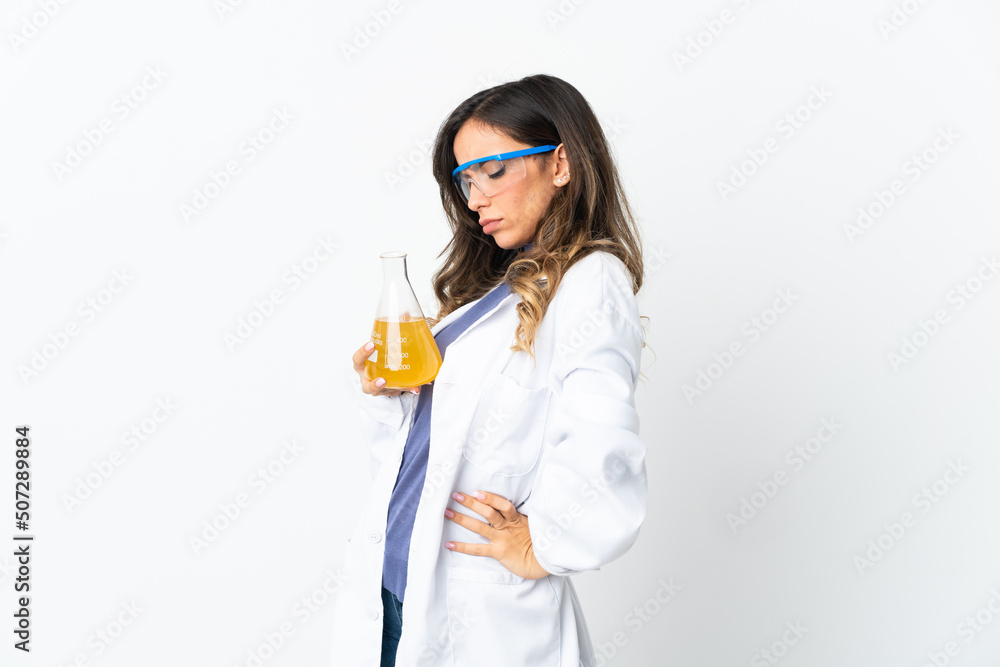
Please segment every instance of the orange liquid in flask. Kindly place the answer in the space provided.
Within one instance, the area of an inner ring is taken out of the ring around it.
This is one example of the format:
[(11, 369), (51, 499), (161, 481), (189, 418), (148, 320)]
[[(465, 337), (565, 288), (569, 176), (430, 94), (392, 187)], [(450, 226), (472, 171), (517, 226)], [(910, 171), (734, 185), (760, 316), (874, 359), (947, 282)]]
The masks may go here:
[(376, 318), (373, 328), (371, 341), (376, 345), (373, 351), (374, 362), (370, 358), (366, 363), (366, 371), (370, 379), (381, 377), (386, 379), (385, 388), (406, 388), (418, 386), (430, 382), (436, 377), (442, 362), (441, 356), (430, 329), (424, 318), (402, 318), (398, 320), (390, 321), (386, 318)]

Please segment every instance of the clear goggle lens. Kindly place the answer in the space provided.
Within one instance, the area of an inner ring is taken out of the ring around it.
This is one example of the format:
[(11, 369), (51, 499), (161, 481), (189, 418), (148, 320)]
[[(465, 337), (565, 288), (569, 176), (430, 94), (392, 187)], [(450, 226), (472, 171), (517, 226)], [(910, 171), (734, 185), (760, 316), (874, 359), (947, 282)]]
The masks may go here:
[(485, 197), (491, 197), (505, 190), (524, 178), (526, 174), (526, 170), (523, 156), (499, 160), (490, 160), (474, 164), (453, 176), (454, 183), (465, 201), (468, 202), (471, 195), (471, 188), (476, 187)]

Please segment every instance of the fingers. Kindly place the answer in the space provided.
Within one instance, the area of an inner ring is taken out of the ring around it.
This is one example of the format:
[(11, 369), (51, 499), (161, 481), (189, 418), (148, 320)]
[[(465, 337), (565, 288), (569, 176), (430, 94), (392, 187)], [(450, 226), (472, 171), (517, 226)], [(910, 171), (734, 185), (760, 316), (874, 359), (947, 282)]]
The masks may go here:
[(444, 513), (445, 518), (469, 530), (489, 539), (489, 535), (494, 529), (489, 522), (477, 519), (460, 512), (454, 511), (450, 509), (446, 509)]
[(367, 394), (385, 396), (397, 396), (405, 391), (419, 394), (419, 387), (401, 388), (389, 388), (384, 386), (386, 382), (385, 378), (378, 377), (372, 378), (368, 377), (366, 360), (372, 355), (374, 346), (370, 341), (362, 346), (353, 354), (352, 359), (355, 371), (360, 375), (362, 390)]
[(353, 365), (356, 372), (363, 374), (365, 370), (365, 362), (371, 355), (374, 346), (369, 342), (359, 348), (352, 356)]
[(377, 378), (373, 381), (367, 383), (362, 380), (363, 390), (367, 393), (374, 395), (393, 396), (397, 396), (401, 394), (403, 390), (395, 388), (389, 388), (384, 386), (385, 381), (384, 378)]
[[(507, 499), (495, 494), (478, 491), (476, 493), (483, 495), (484, 499), (480, 500), (472, 495), (457, 492), (452, 495), (453, 499), (486, 519), (486, 524), (473, 520), (474, 523), (481, 524), (481, 527), (488, 529), (488, 524), (496, 524), (505, 518), (511, 518), (518, 514), (513, 504)], [(474, 527), (465, 525), (471, 521), (467, 518), (463, 521), (457, 513), (453, 520), (477, 532), (480, 526)]]
[(359, 373), (363, 392), (372, 395), (378, 395), (395, 396), (400, 394), (400, 390), (388, 388), (384, 387), (385, 382), (384, 378), (371, 378), (368, 376), (366, 360), (371, 356), (374, 345), (370, 341), (362, 346), (353, 354), (352, 359), (355, 371)]
[(477, 543), (471, 543), (453, 542), (449, 541), (444, 545), (451, 551), (470, 555), (483, 556), (490, 556), (487, 547), (490, 546)]
[[(478, 512), (477, 506), (487, 511), (494, 510), (505, 517), (510, 518), (518, 513), (514, 504), (508, 499), (504, 497), (493, 493), (481, 491), (477, 491), (470, 496), (466, 496), (466, 499), (471, 501), (470, 508)], [(475, 494), (483, 495), (483, 499), (477, 500)]]

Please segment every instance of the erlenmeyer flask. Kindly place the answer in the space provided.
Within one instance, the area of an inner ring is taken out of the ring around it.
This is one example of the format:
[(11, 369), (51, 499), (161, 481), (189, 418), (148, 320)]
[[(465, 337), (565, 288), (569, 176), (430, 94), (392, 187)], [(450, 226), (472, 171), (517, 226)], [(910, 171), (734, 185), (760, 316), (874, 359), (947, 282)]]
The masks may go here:
[(383, 265), (383, 287), (376, 313), (371, 339), (375, 346), (371, 356), (366, 362), (366, 372), (369, 378), (384, 377), (388, 388), (406, 388), (418, 386), (432, 381), (436, 376), (442, 363), (442, 357), (409, 282), (406, 267), (406, 253), (396, 251), (380, 254)]

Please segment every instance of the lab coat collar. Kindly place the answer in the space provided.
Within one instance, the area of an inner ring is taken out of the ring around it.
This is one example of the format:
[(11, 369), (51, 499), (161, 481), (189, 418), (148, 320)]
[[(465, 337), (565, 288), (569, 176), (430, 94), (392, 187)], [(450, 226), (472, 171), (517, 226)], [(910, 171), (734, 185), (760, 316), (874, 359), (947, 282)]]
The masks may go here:
[[(431, 328), (432, 335), (436, 336), (438, 332), (446, 326), (460, 317), (482, 298), (481, 298), (466, 304), (450, 313)], [(511, 292), (506, 296), (491, 309), (484, 314), (466, 328), (453, 343), (460, 339), (470, 330), (487, 319), (515, 297), (515, 293)]]
[[(461, 316), (466, 312), (482, 298), (481, 296), (480, 299), (470, 302), (453, 311), (432, 327), (431, 332), (434, 337), (438, 332)], [(492, 308), (492, 309), (481, 316), (474, 322), (467, 327), (465, 331), (456, 338), (454, 342), (461, 339), (467, 332), (479, 324), (485, 321), (493, 315), (500, 309), (517, 297), (516, 293), (511, 292)], [(539, 283), (547, 282), (547, 276), (541, 275), (538, 279)]]

